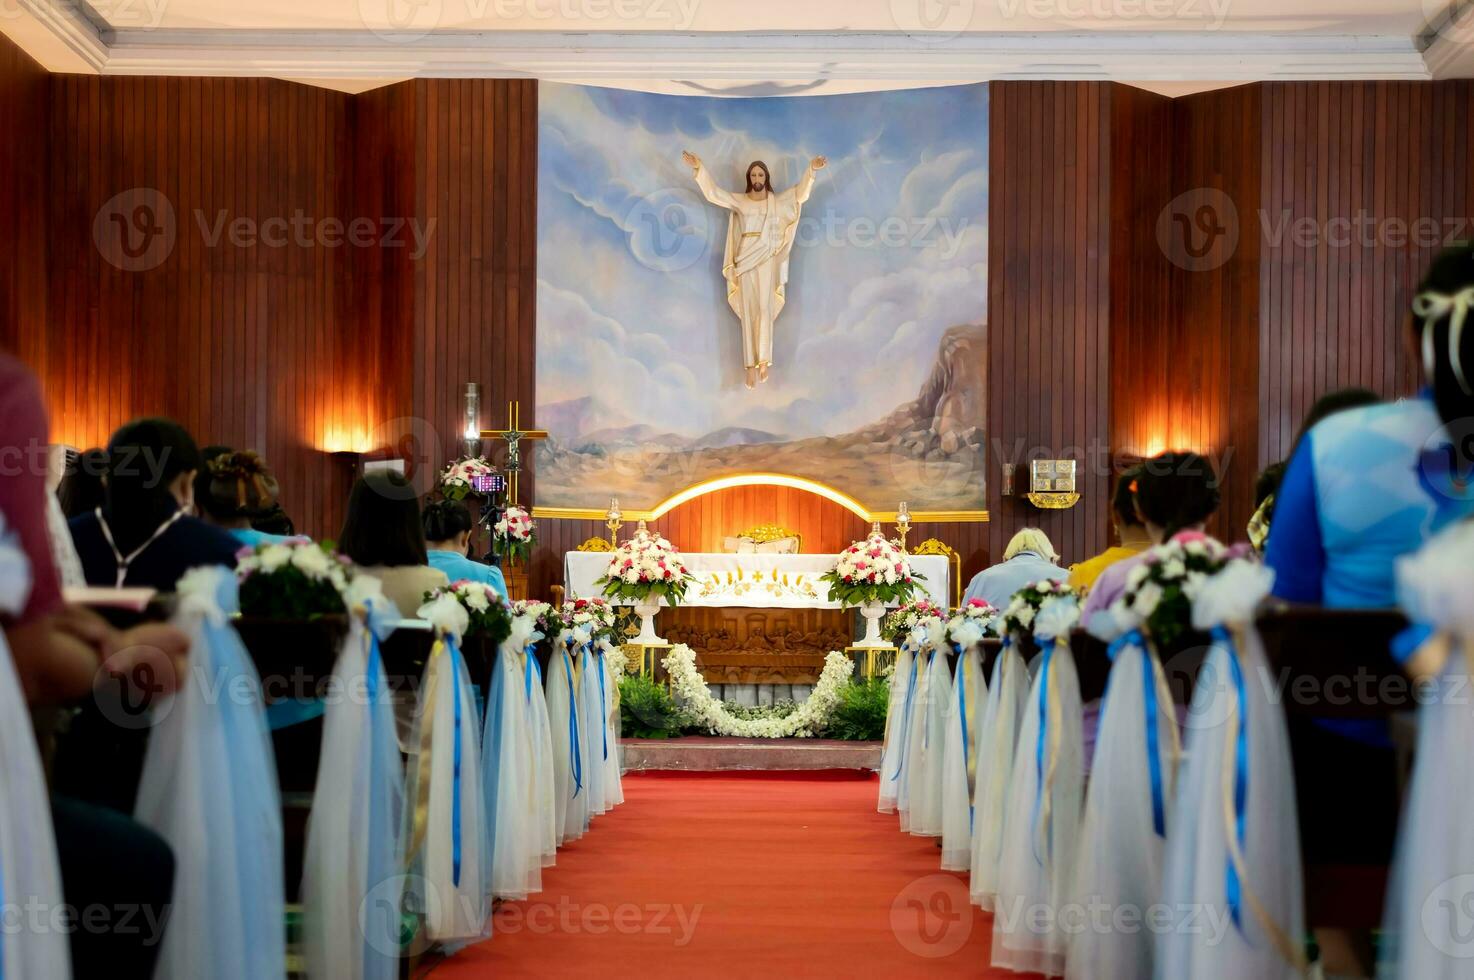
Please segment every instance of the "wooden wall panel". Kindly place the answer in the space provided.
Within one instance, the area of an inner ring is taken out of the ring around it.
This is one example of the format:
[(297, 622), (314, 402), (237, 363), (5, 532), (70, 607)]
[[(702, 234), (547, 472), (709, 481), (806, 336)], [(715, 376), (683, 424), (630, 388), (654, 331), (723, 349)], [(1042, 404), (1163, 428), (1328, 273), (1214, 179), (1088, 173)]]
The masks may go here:
[[(32, 333), (29, 359), (42, 375), (56, 439), (80, 447), (102, 444), (117, 425), (139, 415), (165, 414), (183, 423), (201, 444), (220, 443), (262, 451), (280, 478), (284, 505), (305, 532), (336, 535), (350, 472), (327, 453), (358, 418), (378, 416), (379, 388), (360, 364), (360, 336), (344, 304), (349, 256), (332, 229), (349, 215), (348, 95), (271, 80), (97, 77), (59, 74), (49, 79), (50, 157), (46, 244), (49, 287), (46, 328)], [(118, 246), (119, 222), (134, 223), (134, 245), (173, 238), (173, 245), (129, 263)], [(138, 202), (159, 206), (158, 212), (137, 210)], [(124, 191), (143, 196), (117, 203)]]
[(1471, 131), (1450, 121), (1470, 118), (1474, 81), (1270, 83), (1262, 85), (1262, 209), (1259, 232), (1263, 240), (1261, 280), (1260, 463), (1287, 456), (1304, 414), (1322, 393), (1345, 386), (1366, 386), (1387, 397), (1410, 394), (1420, 384), (1418, 363), (1404, 336), (1404, 322), (1414, 287), (1442, 239), (1450, 235), (1471, 238)]
[(0, 260), (0, 349), (10, 350), (32, 365), (42, 365), (44, 357), (43, 330), (46, 317), (45, 212), (48, 158), (46, 132), (48, 74), (4, 36), (0, 35), (0, 166), (0, 251), (5, 257)]
[[(1067, 561), (1078, 561), (1097, 553), (1109, 539), (1104, 510), (1096, 504), (1109, 492), (1108, 467), (1098, 461), (1108, 450), (1110, 337), (1109, 332), (1110, 86), (1100, 82), (994, 82), (990, 91), (989, 418), (989, 552), (997, 556), (1017, 529), (1030, 524), (1044, 528)], [(1010, 461), (1020, 464), (1017, 488), (1024, 489), (1028, 459), (1076, 457), (1084, 503), (1068, 511), (1039, 512), (1020, 499), (1000, 496), (999, 464)]]

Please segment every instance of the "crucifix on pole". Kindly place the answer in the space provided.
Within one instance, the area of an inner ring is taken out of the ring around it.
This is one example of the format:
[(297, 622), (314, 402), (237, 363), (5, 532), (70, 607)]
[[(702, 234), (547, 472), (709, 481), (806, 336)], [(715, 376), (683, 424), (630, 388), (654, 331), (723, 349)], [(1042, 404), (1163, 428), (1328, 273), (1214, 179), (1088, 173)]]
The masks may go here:
[(548, 438), (549, 433), (543, 430), (521, 430), (520, 425), (520, 403), (516, 401), (508, 402), (507, 427), (502, 430), (483, 430), (480, 434), (483, 438), (488, 437), (501, 439), (507, 443), (507, 454), (506, 469), (508, 477), (508, 497), (509, 505), (519, 504), (519, 475), (521, 467), (520, 454), (520, 443), (525, 440), (534, 441)]

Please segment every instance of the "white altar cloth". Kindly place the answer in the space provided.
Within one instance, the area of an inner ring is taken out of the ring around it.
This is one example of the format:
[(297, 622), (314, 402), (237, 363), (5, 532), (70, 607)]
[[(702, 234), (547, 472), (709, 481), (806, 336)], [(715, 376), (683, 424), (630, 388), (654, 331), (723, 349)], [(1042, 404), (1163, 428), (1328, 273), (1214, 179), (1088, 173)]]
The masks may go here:
[[(688, 568), (695, 577), (682, 604), (690, 606), (785, 608), (839, 608), (839, 603), (828, 600), (828, 584), (820, 578), (835, 565), (836, 555), (694, 554), (682, 554)], [(569, 552), (565, 554), (564, 582), (568, 598), (598, 596), (601, 589), (594, 582), (606, 572), (612, 554), (606, 552)], [(938, 555), (911, 555), (909, 559), (915, 572), (926, 577), (922, 584), (929, 598), (944, 608), (950, 604), (949, 558)]]

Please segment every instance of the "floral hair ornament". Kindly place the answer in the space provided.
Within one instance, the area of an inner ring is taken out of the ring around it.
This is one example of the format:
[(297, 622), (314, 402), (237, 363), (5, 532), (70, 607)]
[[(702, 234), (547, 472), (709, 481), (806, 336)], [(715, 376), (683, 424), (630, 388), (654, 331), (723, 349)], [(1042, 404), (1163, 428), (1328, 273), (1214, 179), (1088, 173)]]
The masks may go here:
[(1423, 367), (1426, 377), (1431, 381), (1435, 374), (1436, 360), (1434, 348), (1433, 326), (1447, 315), (1450, 322), (1449, 341), (1449, 360), (1456, 380), (1466, 395), (1474, 395), (1474, 389), (1467, 377), (1462, 364), (1460, 346), (1462, 334), (1471, 307), (1474, 307), (1474, 286), (1469, 286), (1452, 295), (1428, 292), (1418, 295), (1413, 302), (1411, 311), (1423, 321), (1421, 342)]

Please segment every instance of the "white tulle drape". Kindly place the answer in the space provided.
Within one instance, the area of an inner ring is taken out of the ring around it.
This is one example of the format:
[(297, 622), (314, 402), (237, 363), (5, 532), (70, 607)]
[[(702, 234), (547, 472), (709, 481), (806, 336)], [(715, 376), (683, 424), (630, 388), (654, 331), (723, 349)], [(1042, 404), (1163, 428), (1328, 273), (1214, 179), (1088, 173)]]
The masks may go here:
[[(48, 918), (63, 902), (49, 797), (28, 708), (23, 700), (21, 684), (4, 633), (0, 630), (0, 908), (16, 908), (23, 917), (28, 907), (42, 909)], [(71, 976), (68, 937), (61, 929), (19, 929), (0, 930), (0, 975), (6, 978), (35, 978), (39, 980), (64, 980)], [(31, 591), (31, 573), (27, 557), (8, 533), (0, 516), (0, 614), (17, 615), (25, 606)]]
[(1138, 632), (1113, 645), (1115, 654), (1101, 715), (1079, 843), (1073, 901), (1078, 910), (1104, 909), (1107, 914), (1098, 921), (1089, 918), (1070, 938), (1065, 975), (1080, 980), (1137, 980), (1153, 976), (1155, 934), (1146, 925), (1147, 912), (1160, 904), (1167, 835), (1171, 830), (1176, 766), (1180, 754), (1176, 712), (1159, 665)]
[(585, 652), (585, 672), (582, 685), (584, 716), (588, 720), (587, 757), (595, 777), (591, 785), (590, 807), (594, 816), (603, 814), (624, 801), (620, 771), (618, 677), (622, 672), (617, 661), (624, 656), (602, 637)]
[(1042, 638), (1041, 662), (1026, 703), (1004, 808), (1003, 840), (999, 864), (992, 951), (992, 965), (1022, 972), (1062, 975), (1069, 937), (1058, 914), (1071, 896), (1082, 806), (1083, 780), (1083, 710), (1074, 660), (1066, 643)]
[(906, 751), (903, 797), (898, 803), (901, 830), (920, 836), (936, 837), (942, 834), (942, 786), (946, 731), (952, 676), (948, 663), (944, 624), (939, 620), (930, 620), (918, 628), (926, 635), (921, 650), (917, 655), (916, 690), (911, 699), (911, 726)]
[(423, 910), (422, 932), (427, 939), (453, 946), (488, 935), (491, 858), (481, 760), (482, 734), (469, 675), (456, 635), (437, 626), (440, 636), (426, 665), (411, 743), (416, 749), (407, 767), (405, 837), (407, 907)]
[(520, 901), (542, 889), (541, 869), (552, 862), (556, 846), (552, 789), (551, 735), (546, 722), (546, 706), (535, 651), (538, 636), (531, 618), (514, 618), (508, 638), (501, 644), (489, 689), (483, 747), (483, 784), (487, 799), (486, 810), (492, 826), (492, 897)]
[(972, 861), (973, 789), (981, 743), (980, 713), (988, 695), (982, 664), (982, 653), (977, 645), (960, 649), (953, 675), (952, 692), (949, 697), (942, 779), (942, 839), (941, 868), (948, 870), (967, 871)]
[[(378, 644), (399, 612), (380, 595), (355, 609), (347, 636), (333, 670), (331, 692), (325, 710), (318, 776), (307, 833), (302, 891), (303, 911), (302, 949), (311, 980), (395, 980), (399, 966), (402, 855), (399, 849), (403, 812), (403, 768), (395, 734), (394, 710)], [(361, 575), (360, 579), (378, 585), (377, 580)]]
[(897, 810), (905, 758), (906, 735), (909, 730), (909, 705), (916, 666), (916, 651), (909, 636), (902, 639), (889, 684), (889, 694), (880, 775), (877, 810), (882, 813), (892, 813)]
[(1005, 638), (995, 663), (979, 725), (979, 745), (974, 797), (971, 864), (969, 888), (972, 901), (985, 909), (993, 910), (998, 886), (998, 869), (1002, 845), (1005, 808), (1019, 733), (1029, 689), (1029, 670), (1009, 637)]
[(155, 707), (157, 721), (149, 738), (135, 810), (137, 819), (160, 834), (172, 848), (176, 863), (172, 911), (154, 976), (160, 980), (263, 980), (286, 975), (281, 803), (258, 673), (227, 617), (239, 608), (235, 575), (220, 567), (190, 571), (179, 583), (181, 603), (174, 622), (190, 637), (190, 665), (181, 690)]
[(590, 811), (589, 804), (587, 747), (582, 731), (584, 725), (578, 692), (580, 681), (579, 663), (583, 638), (578, 630), (566, 630), (553, 642), (553, 652), (547, 678), (546, 697), (552, 736), (555, 802), (559, 844), (577, 840), (588, 830)]

